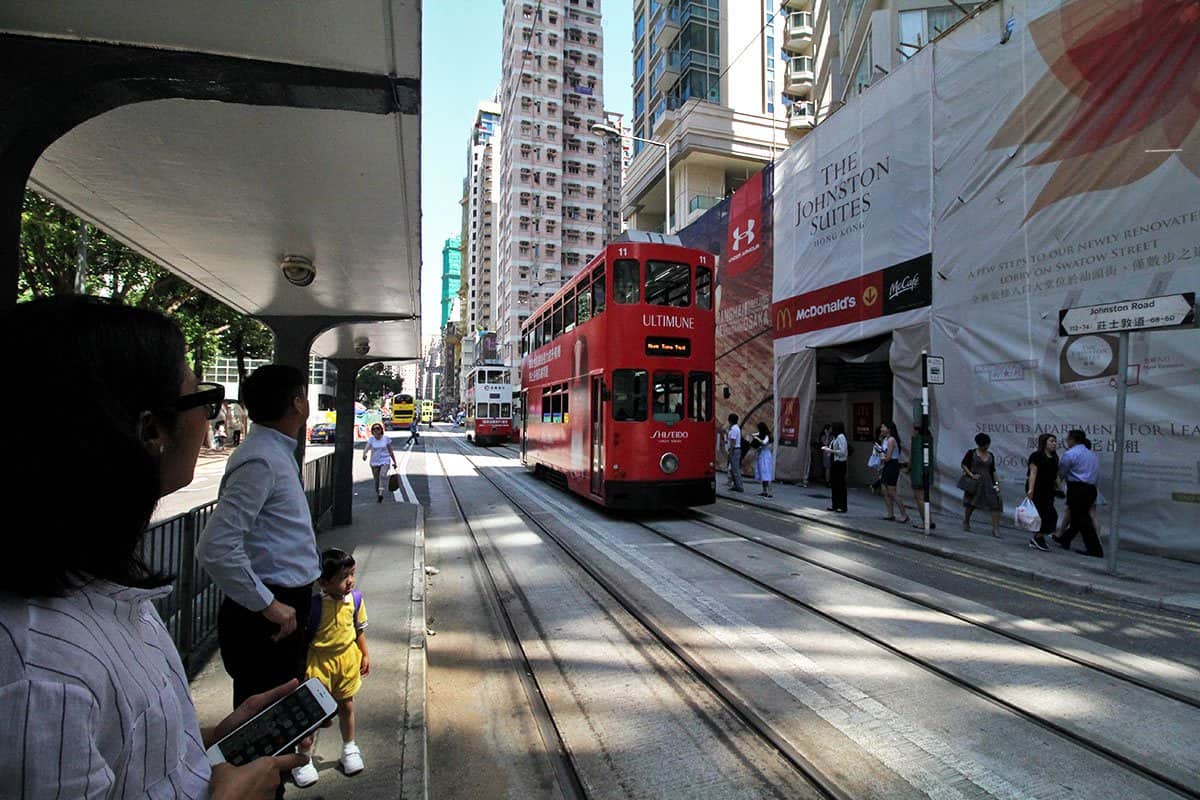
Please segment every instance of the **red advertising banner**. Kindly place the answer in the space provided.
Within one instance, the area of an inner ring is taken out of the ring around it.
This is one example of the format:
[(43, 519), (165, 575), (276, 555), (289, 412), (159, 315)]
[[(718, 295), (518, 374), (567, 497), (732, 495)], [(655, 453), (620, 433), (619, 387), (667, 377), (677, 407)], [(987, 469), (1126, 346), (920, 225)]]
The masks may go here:
[(723, 266), (725, 270), (724, 278), (726, 282), (756, 267), (762, 261), (766, 245), (763, 205), (763, 173), (759, 172), (750, 178), (735, 192), (730, 201), (729, 220), (725, 251), (726, 257)]
[(799, 442), (799, 397), (785, 397), (781, 399), (779, 430), (779, 442), (781, 446), (797, 447)]
[(858, 277), (787, 299), (772, 305), (772, 319), (774, 323), (774, 338), (778, 339), (810, 331), (833, 327), (879, 317), (882, 313), (882, 271)]

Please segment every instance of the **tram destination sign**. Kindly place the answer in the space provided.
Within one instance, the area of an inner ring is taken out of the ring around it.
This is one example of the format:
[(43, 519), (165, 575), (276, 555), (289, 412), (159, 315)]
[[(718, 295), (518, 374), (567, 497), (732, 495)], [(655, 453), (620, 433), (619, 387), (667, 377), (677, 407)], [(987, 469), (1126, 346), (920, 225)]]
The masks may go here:
[(1194, 292), (1176, 294), (1065, 309), (1059, 310), (1059, 330), (1061, 337), (1101, 333), (1114, 333), (1194, 326), (1196, 322)]

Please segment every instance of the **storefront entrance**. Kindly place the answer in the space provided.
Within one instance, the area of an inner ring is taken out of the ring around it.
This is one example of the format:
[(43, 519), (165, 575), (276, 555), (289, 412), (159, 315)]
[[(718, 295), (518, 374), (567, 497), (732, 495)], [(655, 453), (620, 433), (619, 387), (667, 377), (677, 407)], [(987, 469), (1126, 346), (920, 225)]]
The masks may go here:
[[(845, 425), (850, 451), (848, 460), (847, 483), (851, 486), (867, 486), (876, 479), (867, 464), (879, 425), (893, 414), (893, 374), (888, 361), (893, 336), (889, 334), (847, 344), (816, 349), (816, 390), (811, 427), (811, 450), (809, 482), (825, 483), (824, 462), (820, 449), (820, 438), (825, 425), (840, 421)], [(903, 443), (907, 438), (902, 433), (899, 440)]]

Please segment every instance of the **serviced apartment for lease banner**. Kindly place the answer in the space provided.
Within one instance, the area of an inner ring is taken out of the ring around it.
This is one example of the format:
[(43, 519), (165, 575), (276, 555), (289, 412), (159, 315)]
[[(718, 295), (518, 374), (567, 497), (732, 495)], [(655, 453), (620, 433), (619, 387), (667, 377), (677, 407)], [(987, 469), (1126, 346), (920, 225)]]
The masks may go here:
[[(955, 465), (978, 431), (992, 436), (1008, 512), (1021, 494), (1026, 460), (1041, 433), (1056, 433), (1061, 444), (1070, 428), (1084, 429), (1101, 459), (1101, 495), (1110, 495), (1115, 442), (1116, 336), (1102, 333), (1071, 337), (1059, 336), (1059, 309), (1200, 290), (1200, 2), (1083, 0), (1066, 3), (1030, 0), (991, 8), (947, 36), (935, 46), (933, 256), (935, 280), (931, 351), (945, 356), (946, 385), (939, 390), (940, 483), (946, 497), (954, 497)], [(1200, 561), (1200, 329), (1132, 333), (1122, 489), (1121, 541), (1139, 549)], [(1011, 40), (999, 44), (1006, 18), (1015, 23)], [(1098, 508), (1105, 530), (1109, 515)]]
[[(958, 463), (978, 432), (988, 433), (997, 458), (1007, 514), (1023, 495), (1027, 458), (1040, 434), (1085, 429), (1101, 459), (1101, 495), (1111, 494), (1116, 384), (1116, 337), (1107, 333), (1059, 336), (1059, 309), (1200, 291), (1200, 3), (1180, 0), (1008, 0), (985, 7), (831, 116), (786, 153), (775, 169), (773, 326), (778, 427), (800, 429), (795, 447), (779, 447), (779, 475), (786, 479), (818, 479), (824, 470), (816, 445), (824, 423), (842, 421), (852, 442), (851, 482), (866, 483), (871, 438), (880, 421), (895, 419), (906, 451), (920, 383), (920, 349), (945, 357), (945, 386), (935, 387), (933, 415), (937, 464), (935, 502), (948, 511), (959, 507)], [(1200, 560), (1200, 329), (1131, 333), (1130, 382), (1122, 491), (1122, 542), (1140, 550)]]

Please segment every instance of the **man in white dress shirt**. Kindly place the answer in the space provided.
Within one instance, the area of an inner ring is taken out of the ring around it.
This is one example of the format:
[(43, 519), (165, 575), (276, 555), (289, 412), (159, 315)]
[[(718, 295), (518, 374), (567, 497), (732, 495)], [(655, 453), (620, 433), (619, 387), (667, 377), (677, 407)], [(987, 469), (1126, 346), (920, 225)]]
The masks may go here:
[(234, 706), (252, 695), (271, 689), (293, 678), (304, 679), (307, 618), (311, 605), (312, 583), (320, 575), (320, 558), (295, 452), (308, 418), (307, 381), (298, 369), (281, 365), (267, 365), (256, 370), (242, 385), (242, 398), (254, 426), (229, 461), (221, 484), (218, 503), (196, 547), (199, 561), (226, 596), (218, 614), (218, 639), (223, 662), (234, 683)]

